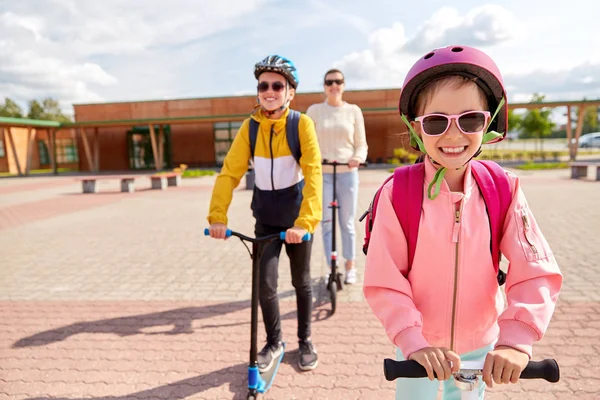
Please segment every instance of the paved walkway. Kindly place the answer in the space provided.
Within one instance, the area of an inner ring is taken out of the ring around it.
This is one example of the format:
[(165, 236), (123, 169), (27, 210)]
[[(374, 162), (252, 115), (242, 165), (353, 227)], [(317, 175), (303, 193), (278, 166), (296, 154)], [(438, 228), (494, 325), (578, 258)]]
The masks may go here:
[[(183, 187), (151, 192), (148, 178), (139, 177), (135, 194), (120, 194), (118, 181), (102, 181), (99, 195), (82, 195), (80, 185), (72, 177), (0, 179), (0, 399), (120, 400), (129, 399), (245, 399), (249, 334), (250, 258), (239, 240), (217, 241), (204, 237), (205, 218), (214, 177), (184, 180)], [(533, 381), (493, 388), (486, 399), (600, 399), (600, 273), (600, 182), (568, 180), (568, 171), (520, 172), (529, 202), (552, 247), (565, 275), (564, 289), (547, 336), (534, 348), (535, 358), (554, 357), (561, 366), (561, 381), (555, 384)], [(296, 368), (297, 355), (295, 302), (287, 260), (282, 256), (280, 286), (283, 329), (289, 347), (279, 374), (266, 399), (368, 399), (393, 398), (394, 384), (383, 379), (382, 359), (393, 356), (393, 348), (363, 299), (360, 282), (339, 292), (338, 312), (331, 318), (322, 279), (327, 271), (319, 231), (316, 232), (312, 271), (315, 291), (314, 336), (321, 362), (316, 371), (305, 373)], [(237, 189), (230, 214), (230, 228), (251, 234), (253, 221), (249, 218), (250, 191)], [(360, 212), (366, 208), (374, 191), (387, 175), (385, 171), (361, 170)], [(364, 258), (357, 248), (359, 273), (363, 270)], [(358, 248), (362, 245), (363, 227), (358, 224)], [(264, 338), (261, 323), (258, 338)]]

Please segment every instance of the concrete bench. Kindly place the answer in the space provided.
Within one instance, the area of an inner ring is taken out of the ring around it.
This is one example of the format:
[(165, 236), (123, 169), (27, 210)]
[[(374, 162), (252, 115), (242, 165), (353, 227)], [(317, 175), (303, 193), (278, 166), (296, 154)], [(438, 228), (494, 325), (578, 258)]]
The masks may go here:
[(135, 178), (134, 176), (95, 176), (91, 177), (85, 177), (77, 179), (82, 182), (82, 189), (83, 193), (98, 193), (96, 182), (99, 180), (119, 180), (120, 184), (121, 192), (126, 192), (131, 193), (135, 192), (135, 188), (134, 184)]
[(176, 186), (174, 187), (180, 186), (181, 182), (181, 174), (175, 173), (167, 173), (163, 174), (157, 174), (150, 176), (152, 189), (158, 189), (163, 190), (167, 188), (167, 186)]
[(592, 162), (574, 162), (570, 164), (571, 172), (571, 179), (586, 178), (588, 174), (588, 170), (590, 167), (595, 170), (595, 180), (600, 182), (600, 163)]

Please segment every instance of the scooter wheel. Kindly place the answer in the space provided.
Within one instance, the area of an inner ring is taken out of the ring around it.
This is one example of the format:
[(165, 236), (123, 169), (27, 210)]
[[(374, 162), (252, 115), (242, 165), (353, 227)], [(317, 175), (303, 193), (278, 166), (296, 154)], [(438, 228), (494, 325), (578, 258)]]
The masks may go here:
[(340, 291), (343, 289), (343, 274), (338, 272), (336, 278), (337, 286), (337, 290)]
[(336, 280), (332, 280), (330, 284), (330, 289), (329, 287), (331, 304), (332, 309), (331, 313), (332, 315), (335, 313), (337, 304), (337, 293), (338, 289), (337, 288), (337, 284)]
[(248, 400), (256, 400), (257, 398), (257, 396), (253, 394), (248, 394), (247, 399)]

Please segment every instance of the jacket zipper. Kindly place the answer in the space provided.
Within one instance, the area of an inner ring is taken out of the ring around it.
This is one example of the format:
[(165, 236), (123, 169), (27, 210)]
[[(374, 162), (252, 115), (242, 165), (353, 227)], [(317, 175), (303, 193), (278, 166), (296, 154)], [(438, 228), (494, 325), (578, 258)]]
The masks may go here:
[(458, 289), (459, 257), (459, 238), (460, 220), (462, 205), (462, 201), (460, 202), (459, 209), (455, 211), (455, 221), (453, 229), (453, 242), (455, 242), (455, 266), (454, 277), (453, 300), (452, 317), (450, 350), (455, 351), (455, 341), (456, 307), (457, 293)]
[(275, 126), (271, 125), (270, 136), (269, 146), (270, 150), (271, 166), (271, 176), (272, 190), (274, 193), (275, 188), (274, 187), (274, 160), (272, 144), (273, 141), (274, 127)]
[(524, 235), (527, 242), (530, 246), (536, 258), (538, 257), (538, 251), (536, 247), (531, 241), (528, 236), (527, 233), (529, 230), (530, 226), (527, 214), (523, 214), (522, 216), (523, 226)]

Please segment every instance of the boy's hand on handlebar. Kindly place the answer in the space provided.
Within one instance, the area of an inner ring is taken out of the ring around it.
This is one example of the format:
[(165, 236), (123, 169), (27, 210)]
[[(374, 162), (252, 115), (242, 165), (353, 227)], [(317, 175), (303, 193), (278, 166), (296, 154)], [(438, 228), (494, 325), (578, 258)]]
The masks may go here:
[(460, 366), (460, 356), (447, 348), (439, 347), (427, 347), (412, 353), (409, 358), (419, 363), (426, 369), (429, 380), (433, 381), (436, 378), (441, 381), (449, 379), (451, 375), (459, 370)]
[(226, 235), (227, 227), (225, 224), (221, 223), (214, 223), (210, 225), (209, 229), (209, 233), (212, 238), (221, 239), (226, 239)]
[(304, 236), (308, 231), (301, 227), (295, 226), (291, 228), (289, 228), (286, 232), (286, 240), (285, 238), (286, 243), (288, 243), (297, 244), (302, 242)]
[(358, 168), (361, 162), (355, 159), (350, 159), (348, 162), (348, 168)]
[(489, 388), (492, 388), (494, 382), (500, 384), (517, 383), (522, 372), (529, 362), (529, 356), (525, 353), (513, 348), (506, 346), (499, 346), (487, 354), (482, 374), (482, 379)]

